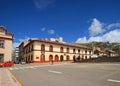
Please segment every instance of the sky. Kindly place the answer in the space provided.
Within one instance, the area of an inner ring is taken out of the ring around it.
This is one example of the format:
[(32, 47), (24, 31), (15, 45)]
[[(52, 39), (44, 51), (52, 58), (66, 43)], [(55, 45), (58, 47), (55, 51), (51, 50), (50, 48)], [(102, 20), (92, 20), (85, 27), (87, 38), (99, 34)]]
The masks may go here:
[(8, 32), (10, 32), (14, 34), (14, 36), (13, 47), (17, 47), (21, 42), (30, 38), (55, 38), (62, 37), (64, 42), (82, 43), (86, 43), (94, 41), (101, 42), (119, 42), (120, 44), (120, 0), (0, 0), (0, 25), (5, 26)]

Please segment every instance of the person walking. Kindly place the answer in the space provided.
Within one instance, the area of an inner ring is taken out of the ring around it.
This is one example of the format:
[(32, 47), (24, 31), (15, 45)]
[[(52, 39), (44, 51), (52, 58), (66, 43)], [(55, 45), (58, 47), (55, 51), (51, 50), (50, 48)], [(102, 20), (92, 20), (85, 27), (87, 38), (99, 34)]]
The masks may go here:
[(51, 59), (51, 65), (53, 65), (53, 59)]

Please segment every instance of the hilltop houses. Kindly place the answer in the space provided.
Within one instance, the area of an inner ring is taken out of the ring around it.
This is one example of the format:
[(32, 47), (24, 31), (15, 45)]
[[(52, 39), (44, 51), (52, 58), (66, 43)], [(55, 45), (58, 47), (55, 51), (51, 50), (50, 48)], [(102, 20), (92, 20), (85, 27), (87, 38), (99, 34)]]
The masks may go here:
[(110, 49), (106, 48), (95, 47), (94, 50), (94, 54), (98, 55), (99, 56), (105, 56), (112, 57), (117, 55), (116, 52)]

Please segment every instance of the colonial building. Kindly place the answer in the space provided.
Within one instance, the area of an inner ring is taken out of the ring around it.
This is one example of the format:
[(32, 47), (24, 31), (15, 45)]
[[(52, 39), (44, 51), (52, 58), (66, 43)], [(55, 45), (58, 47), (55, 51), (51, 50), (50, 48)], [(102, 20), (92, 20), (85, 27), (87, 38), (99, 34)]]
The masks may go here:
[(68, 43), (64, 43), (62, 42), (62, 38), (54, 39), (55, 38), (45, 39), (39, 39), (33, 38), (31, 39), (27, 40), (29, 41), (22, 42), (19, 46), (19, 58), (23, 60), (23, 59), (27, 62), (49, 62), (53, 60), (54, 62), (67, 61), (72, 61), (76, 59), (78, 59), (78, 60), (91, 58), (92, 53), (92, 49), (85, 46), (83, 46), (76, 44)]
[(11, 61), (12, 59), (12, 48), (13, 34), (8, 32), (7, 32), (6, 28), (4, 26), (0, 26), (0, 62)]

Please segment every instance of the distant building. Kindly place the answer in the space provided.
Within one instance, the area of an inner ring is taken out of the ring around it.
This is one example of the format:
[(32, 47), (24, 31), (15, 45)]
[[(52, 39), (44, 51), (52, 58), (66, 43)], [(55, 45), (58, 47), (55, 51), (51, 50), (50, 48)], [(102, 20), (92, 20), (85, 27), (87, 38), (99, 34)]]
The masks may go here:
[(18, 46), (19, 48), (19, 59), (24, 60), (29, 63), (30, 62), (36, 62), (34, 63), (39, 62), (37, 63), (42, 62), (51, 62), (53, 60), (55, 62), (71, 61), (76, 60), (74, 59), (79, 59), (79, 60), (83, 59), (87, 59), (91, 58), (92, 54), (92, 49), (88, 47), (76, 44), (70, 43), (63, 43), (63, 39), (61, 38), (56, 38), (58, 39), (53, 38), (47, 39), (48, 38), (43, 39), (33, 38), (23, 42)]
[(19, 49), (20, 48), (16, 47), (15, 52), (15, 58), (17, 58), (18, 60), (19, 56)]
[(116, 52), (110, 49), (106, 48), (95, 47), (94, 50), (94, 54), (95, 54), (99, 56), (112, 56), (110, 57), (115, 56), (116, 56)]
[(6, 28), (4, 26), (0, 26), (0, 62), (11, 61), (12, 59), (12, 48), (13, 34), (8, 32), (7, 32)]
[(13, 59), (14, 63), (19, 63), (19, 49), (20, 48), (16, 47), (13, 53), (14, 57), (13, 55)]
[(12, 50), (12, 62), (15, 58), (15, 50)]
[(120, 55), (120, 43), (116, 45), (113, 47), (113, 49), (119, 57)]

